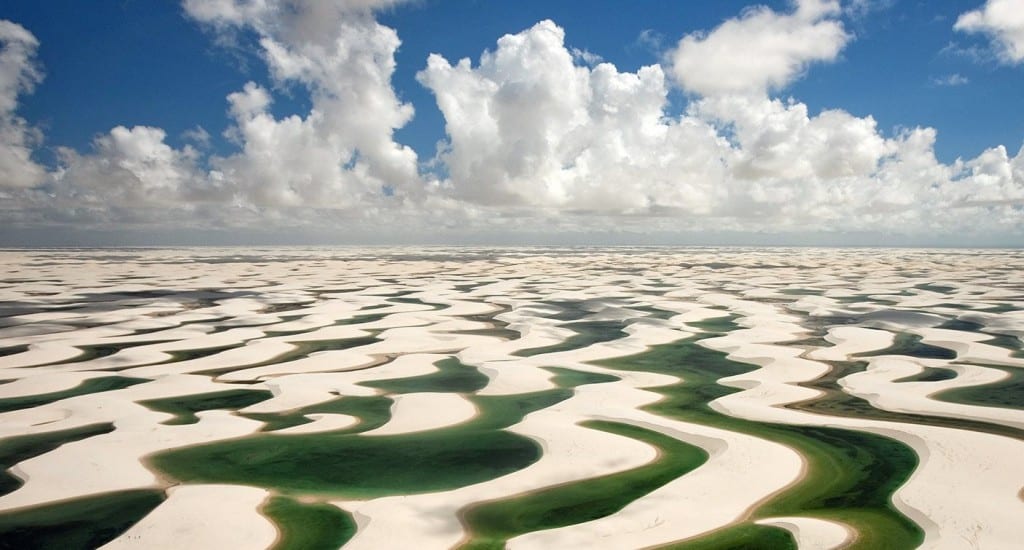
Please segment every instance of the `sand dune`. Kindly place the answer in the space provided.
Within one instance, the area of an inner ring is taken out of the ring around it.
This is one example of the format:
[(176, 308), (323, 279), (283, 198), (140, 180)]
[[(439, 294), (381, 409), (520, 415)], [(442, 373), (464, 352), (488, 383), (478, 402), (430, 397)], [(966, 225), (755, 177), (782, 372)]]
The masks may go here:
[[(1011, 399), (1022, 357), (1024, 260), (1013, 252), (979, 251), (775, 249), (280, 249), (259, 250), (2, 251), (0, 269), (8, 281), (0, 295), (0, 455), (13, 479), (0, 497), (0, 525), (5, 517), (44, 518), (47, 505), (137, 489), (163, 491), (168, 498), (134, 526), (110, 535), (109, 547), (266, 548), (281, 534), (263, 507), (280, 490), (269, 485), (177, 480), (158, 466), (157, 453), (199, 444), (265, 441), (267, 454), (292, 452), (274, 442), (323, 437), (382, 446), (454, 433), (473, 438), (503, 430), (535, 444), (537, 457), (510, 471), (432, 492), (346, 494), (294, 491), (297, 502), (331, 501), (352, 515), (358, 529), (345, 548), (448, 548), (485, 535), (466, 515), (478, 507), (539, 494), (554, 500), (530, 506), (557, 506), (565, 491), (620, 475), (643, 476), (660, 464), (665, 452), (648, 441), (622, 435), (632, 428), (704, 451), (707, 460), (593, 516), (579, 503), (550, 517), (581, 514), (567, 525), (549, 521), (504, 535), (511, 548), (639, 548), (726, 534), (740, 528), (784, 530), (802, 548), (842, 548), (855, 538), (867, 515), (844, 520), (841, 509), (802, 509), (769, 514), (765, 503), (797, 493), (820, 457), (778, 435), (787, 429), (882, 436), (918, 460), (886, 496), (919, 530), (927, 548), (1010, 548), (1023, 538), (1024, 412)], [(466, 458), (453, 450), (451, 460), (493, 461), (485, 453)], [(972, 387), (987, 399), (956, 397)]]

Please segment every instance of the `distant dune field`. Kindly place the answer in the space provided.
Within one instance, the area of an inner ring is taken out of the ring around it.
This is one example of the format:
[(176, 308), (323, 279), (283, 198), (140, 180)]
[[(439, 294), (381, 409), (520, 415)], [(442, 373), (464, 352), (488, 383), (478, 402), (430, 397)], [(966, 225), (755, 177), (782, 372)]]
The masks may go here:
[(551, 548), (1014, 548), (1024, 539), (1024, 347), (1024, 252), (999, 250), (659, 248), (170, 248), (0, 250), (0, 548)]

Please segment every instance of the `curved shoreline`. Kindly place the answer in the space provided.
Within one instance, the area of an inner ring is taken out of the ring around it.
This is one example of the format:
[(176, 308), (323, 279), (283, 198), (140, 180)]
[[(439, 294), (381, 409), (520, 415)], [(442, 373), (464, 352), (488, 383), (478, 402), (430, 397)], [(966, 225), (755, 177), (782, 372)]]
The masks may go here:
[[(950, 536), (968, 524), (988, 526), (982, 535), (993, 544), (1002, 544), (1014, 539), (1012, 523), (992, 520), (1006, 514), (1006, 510), (1021, 509), (1023, 504), (1015, 496), (999, 499), (1000, 514), (991, 504), (995, 496), (1005, 492), (1006, 480), (1014, 480), (1010, 487), (1024, 485), (1024, 474), (1005, 469), (993, 471), (990, 466), (959, 460), (955, 466), (950, 457), (935, 452), (936, 444), (948, 445), (955, 441), (966, 449), (990, 449), (987, 453), (1005, 457), (1024, 450), (1024, 443), (991, 435), (912, 424), (816, 415), (779, 407), (803, 399), (801, 388), (792, 384), (803, 380), (775, 367), (777, 363), (769, 362), (759, 370), (733, 379), (734, 383), (759, 389), (761, 395), (754, 400), (745, 396), (749, 391), (730, 395), (715, 402), (715, 406), (735, 416), (753, 419), (798, 424), (829, 424), (859, 431), (869, 431), (897, 439), (914, 449), (922, 461), (905, 485), (893, 495), (894, 502), (926, 530), (926, 544), (935, 545), (941, 540), (955, 540)], [(740, 341), (729, 347), (732, 356), (746, 349)], [(954, 479), (959, 491), (938, 491), (937, 487), (948, 487)], [(976, 465), (969, 473), (964, 470)], [(731, 333), (732, 340), (739, 335)]]

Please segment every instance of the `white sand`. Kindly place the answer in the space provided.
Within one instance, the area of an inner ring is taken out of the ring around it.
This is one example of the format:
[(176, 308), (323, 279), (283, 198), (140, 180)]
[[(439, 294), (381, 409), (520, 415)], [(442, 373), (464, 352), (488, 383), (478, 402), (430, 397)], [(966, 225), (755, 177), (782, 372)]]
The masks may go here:
[(926, 546), (935, 548), (960, 548), (965, 537), (983, 548), (1009, 547), (1024, 537), (1024, 523), (1009, 519), (1024, 514), (1024, 502), (1018, 497), (1024, 482), (1024, 470), (1002, 458), (1024, 454), (1024, 441), (982, 433), (905, 423), (875, 421), (867, 419), (817, 415), (779, 407), (814, 396), (815, 391), (791, 384), (815, 377), (802, 374), (793, 366), (789, 347), (744, 343), (744, 331), (736, 331), (723, 338), (705, 341), (710, 346), (734, 350), (732, 357), (756, 356), (767, 357), (776, 349), (775, 357), (758, 362), (765, 368), (725, 380), (728, 384), (747, 389), (712, 402), (714, 409), (742, 418), (802, 425), (821, 425), (868, 431), (892, 437), (912, 447), (922, 461), (908, 482), (895, 493), (894, 499), (900, 510), (922, 525), (926, 532)]
[(939, 361), (908, 360), (892, 357), (874, 357), (865, 371), (853, 374), (843, 379), (841, 384), (845, 391), (869, 401), (874, 407), (891, 411), (976, 420), (1009, 426), (1024, 430), (1024, 410), (970, 405), (937, 400), (927, 397), (943, 390), (985, 383), (993, 383), (1009, 376), (1002, 371), (969, 365), (949, 365), (959, 373), (956, 378), (933, 382), (897, 382), (895, 381), (921, 372), (922, 364), (933, 366), (946, 366), (945, 362)]
[[(28, 483), (0, 500), (0, 510), (118, 490), (167, 485), (142, 464), (147, 453), (250, 434), (263, 425), (224, 411), (202, 412), (198, 425), (162, 425), (168, 416), (135, 404), (140, 400), (242, 388), (269, 389), (275, 396), (244, 411), (283, 413), (346, 396), (382, 393), (360, 383), (434, 373), (434, 362), (453, 356), (480, 369), (490, 380), (482, 395), (507, 395), (553, 388), (551, 366), (616, 375), (621, 381), (581, 386), (572, 398), (528, 416), (510, 430), (537, 441), (545, 453), (534, 465), (500, 478), (450, 491), (340, 503), (356, 514), (360, 530), (350, 547), (450, 547), (464, 537), (457, 510), (475, 503), (643, 466), (657, 457), (647, 444), (577, 425), (592, 418), (642, 426), (707, 449), (708, 462), (607, 517), (578, 525), (523, 535), (512, 541), (512, 547), (627, 548), (675, 542), (744, 520), (755, 505), (798, 479), (803, 462), (796, 451), (754, 437), (671, 420), (638, 410), (661, 396), (645, 389), (677, 381), (668, 375), (608, 370), (585, 362), (628, 355), (700, 332), (684, 324), (738, 313), (742, 329), (702, 343), (762, 368), (726, 382), (741, 390), (711, 404), (717, 411), (753, 420), (869, 431), (898, 439), (917, 451), (922, 463), (893, 499), (898, 507), (926, 529), (925, 547), (954, 548), (973, 543), (984, 548), (1014, 547), (1024, 536), (1024, 474), (1018, 463), (1024, 442), (995, 435), (905, 423), (819, 415), (782, 407), (819, 393), (796, 385), (823, 375), (829, 362), (888, 347), (897, 331), (921, 335), (924, 343), (956, 350), (957, 361), (872, 356), (868, 370), (841, 379), (842, 388), (881, 409), (1021, 426), (1021, 411), (942, 402), (932, 398), (941, 390), (997, 381), (1006, 375), (983, 364), (1024, 367), (1024, 360), (986, 342), (986, 335), (935, 328), (942, 320), (960, 317), (1010, 335), (1024, 335), (1024, 312), (967, 311), (949, 304), (981, 309), (1013, 303), (1024, 283), (1024, 266), (1017, 255), (993, 252), (878, 250), (666, 250), (555, 252), (520, 251), (452, 260), (445, 249), (406, 251), (277, 249), (252, 252), (236, 249), (134, 251), (123, 260), (94, 258), (90, 252), (0, 252), (0, 273), (15, 283), (0, 288), (0, 300), (36, 303), (43, 309), (78, 304), (79, 310), (29, 312), (8, 318), (0, 331), (3, 347), (28, 345), (28, 351), (0, 357), (1, 398), (62, 391), (91, 378), (115, 374), (153, 379), (131, 388), (70, 398), (36, 408), (0, 414), (0, 438), (112, 422), (116, 429), (23, 461), (11, 470)], [(260, 488), (203, 485), (172, 488), (172, 498), (113, 544), (143, 547), (267, 547), (275, 530), (257, 511), (267, 492)], [(623, 320), (639, 316), (647, 304), (676, 314), (627, 326), (625, 338), (568, 351), (519, 358), (514, 352), (558, 344), (574, 334), (545, 302), (576, 301), (596, 319)], [(452, 426), (477, 414), (470, 401), (456, 394), (421, 393), (395, 396), (392, 421), (373, 433), (406, 433)], [(851, 532), (840, 524), (802, 516), (760, 520), (790, 530), (805, 548), (843, 547)], [(828, 330), (829, 347), (811, 350), (785, 344), (809, 337), (805, 315), (864, 318), (871, 328), (841, 325)], [(371, 336), (381, 341), (351, 349), (326, 351), (285, 363), (257, 366), (295, 349), (294, 343)], [(280, 432), (313, 433), (344, 429), (356, 421), (345, 414), (310, 414), (312, 422)], [(511, 341), (461, 332), (492, 328), (478, 317), (504, 310), (497, 318), (522, 337)], [(153, 342), (93, 360), (51, 364), (82, 357), (78, 346)], [(938, 382), (896, 382), (928, 366), (954, 369), (958, 377)], [(175, 351), (242, 346), (192, 360), (161, 364)], [(157, 298), (122, 295), (102, 307), (92, 307), (97, 296), (180, 289)], [(188, 289), (222, 289), (235, 294), (208, 302)], [(363, 314), (384, 314), (383, 319), (356, 324), (334, 324)], [(387, 300), (398, 293), (446, 308)], [(190, 374), (211, 369), (233, 370), (216, 377)], [(945, 285), (948, 292), (917, 287), (924, 283)], [(454, 288), (465, 283), (483, 283), (468, 291)], [(821, 295), (786, 294), (810, 289)]]
[(963, 331), (928, 328), (922, 328), (914, 331), (923, 337), (922, 343), (948, 348), (956, 351), (958, 360), (964, 362), (975, 362), (985, 364), (1024, 367), (1024, 358), (1013, 358), (1010, 350), (985, 343), (991, 336)]
[(238, 388), (210, 382), (208, 378), (182, 376), (167, 378), (117, 391), (77, 397), (28, 410), (5, 414), (0, 425), (0, 435), (47, 432), (100, 423), (112, 422), (115, 427), (114, 431), (63, 445), (55, 450), (18, 463), (11, 471), (26, 483), (19, 489), (0, 498), (0, 511), (111, 491), (162, 486), (162, 482), (141, 463), (142, 457), (160, 450), (249, 434), (260, 428), (261, 423), (220, 411), (198, 412), (199, 422), (185, 425), (166, 425), (160, 423), (172, 417), (168, 414), (151, 411), (133, 401)]
[(814, 518), (794, 517), (774, 517), (754, 522), (761, 525), (779, 527), (785, 529), (793, 535), (799, 548), (829, 550), (842, 548), (854, 540), (856, 534), (848, 527), (838, 523)]
[(453, 393), (410, 393), (395, 396), (391, 411), (392, 416), (391, 420), (379, 428), (365, 432), (361, 435), (371, 436), (395, 435), (437, 429), (462, 423), (476, 416), (477, 410), (474, 404), (461, 395)]
[[(574, 359), (594, 359), (593, 348), (561, 353), (561, 366), (622, 375), (622, 382), (581, 386), (573, 398), (529, 415), (510, 430), (540, 440), (545, 454), (533, 466), (492, 481), (443, 493), (377, 499), (362, 503), (343, 504), (360, 518), (360, 530), (349, 546), (355, 549), (417, 543), (429, 547), (453, 546), (464, 534), (454, 512), (471, 503), (636, 467), (653, 459), (650, 448), (607, 433), (579, 428), (575, 423), (587, 419), (607, 419), (639, 425), (703, 447), (713, 455), (705, 465), (632, 504), (613, 516), (578, 526), (528, 534), (514, 540), (512, 546), (579, 547), (600, 543), (604, 547), (637, 547), (669, 542), (718, 528), (742, 517), (750, 506), (797, 479), (803, 463), (798, 454), (783, 446), (740, 434), (666, 419), (636, 409), (661, 398), (657, 394), (630, 387), (636, 382), (672, 383), (669, 377), (640, 373), (609, 371), (578, 363)], [(646, 327), (636, 329), (635, 338), (653, 343), (669, 342), (686, 334)], [(505, 365), (521, 372), (534, 368), (528, 361), (545, 362), (531, 357), (517, 365)], [(660, 519), (667, 514), (676, 519), (670, 523)], [(638, 350), (617, 350), (621, 356)]]
[(90, 372), (48, 372), (35, 376), (21, 378), (6, 384), (0, 384), (0, 399), (4, 399), (67, 391), (90, 379), (110, 376), (110, 373)]
[(313, 413), (308, 415), (312, 422), (273, 431), (277, 434), (303, 434), (328, 432), (346, 429), (358, 424), (359, 419), (350, 415), (321, 413)]
[(825, 338), (832, 346), (812, 350), (807, 356), (812, 359), (827, 361), (846, 361), (856, 354), (886, 349), (894, 343), (894, 334), (887, 331), (858, 327), (837, 327), (829, 330)]
[(276, 526), (257, 511), (270, 494), (264, 489), (231, 485), (187, 485), (168, 489), (169, 498), (143, 519), (117, 538), (100, 548), (107, 550), (124, 549), (178, 548), (220, 550), (227, 549), (264, 549), (272, 545), (277, 536)]

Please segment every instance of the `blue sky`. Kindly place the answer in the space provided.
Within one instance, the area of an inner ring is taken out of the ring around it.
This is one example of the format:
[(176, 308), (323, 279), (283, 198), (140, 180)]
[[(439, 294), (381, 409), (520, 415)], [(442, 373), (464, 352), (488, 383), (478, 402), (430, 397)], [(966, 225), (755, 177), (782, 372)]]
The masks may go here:
[[(75, 0), (13, 1), (0, 8), (0, 16), (22, 24), (38, 37), (46, 79), (24, 104), (23, 116), (46, 127), (47, 143), (86, 149), (94, 135), (117, 125), (147, 124), (166, 128), (172, 139), (198, 123), (215, 135), (227, 126), (225, 96), (250, 80), (269, 83), (267, 72), (255, 51), (232, 51), (217, 46), (198, 24), (185, 17), (178, 3), (131, 0), (84, 3)], [(857, 36), (835, 64), (817, 67), (781, 95), (794, 95), (814, 109), (843, 108), (855, 114), (875, 116), (883, 129), (920, 125), (934, 126), (940, 133), (936, 148), (942, 161), (975, 155), (996, 143), (1017, 149), (1024, 141), (1024, 109), (1006, 109), (1024, 94), (1024, 71), (947, 51), (951, 43), (966, 49), (984, 43), (984, 38), (956, 33), (951, 26), (959, 14), (978, 6), (978, 1), (921, 2), (896, 0), (856, 19), (850, 27)], [(712, 28), (753, 3), (746, 1), (724, 0), (711, 2), (642, 1), (632, 5), (621, 0), (590, 1), (584, 10), (573, 0), (507, 2), (488, 0), (424, 0), (386, 10), (379, 19), (397, 30), (402, 41), (394, 83), (401, 96), (416, 107), (416, 117), (397, 136), (423, 155), (432, 155), (435, 142), (444, 137), (442, 117), (431, 94), (414, 80), (429, 54), (438, 52), (450, 59), (476, 58), (502, 35), (518, 32), (548, 18), (565, 28), (569, 45), (597, 54), (626, 71), (659, 61), (660, 52), (640, 38), (648, 30), (668, 46), (690, 31)], [(309, 103), (303, 90), (294, 88), (276, 104), (278, 114), (298, 112)], [(955, 86), (938, 86), (932, 80), (959, 73), (971, 82)], [(783, 10), (787, 1), (763, 3)]]
[[(237, 154), (243, 146), (223, 135), (240, 124), (230, 116), (227, 96), (253, 82), (273, 96), (269, 112), (279, 121), (290, 115), (305, 117), (315, 108), (315, 89), (308, 80), (273, 77), (260, 39), (269, 36), (288, 47), (286, 39), (267, 34), (268, 22), (204, 19), (177, 2), (49, 0), (45, 2), (13, 0), (0, 7), (0, 17), (24, 28), (38, 40), (34, 63), (46, 76), (30, 90), (19, 93), (14, 115), (39, 132), (31, 148), (31, 159), (51, 175), (63, 171), (74, 174), (72, 163), (57, 150), (73, 151), (83, 163), (97, 153), (95, 140), (119, 126), (157, 128), (165, 132), (164, 144), (179, 153), (189, 143), (184, 134), (200, 125), (212, 137), (189, 161), (204, 175), (221, 159)], [(886, 1), (808, 2), (828, 6), (812, 22), (836, 22), (844, 34), (836, 54), (807, 58), (782, 86), (771, 86), (765, 97), (804, 104), (811, 119), (826, 109), (839, 109), (855, 118), (874, 117), (878, 135), (888, 140), (919, 126), (937, 130), (934, 151), (940, 164), (951, 167), (958, 158), (968, 161), (1001, 144), (1012, 159), (1024, 143), (1024, 110), (1017, 105), (1024, 92), (1024, 67), (1002, 53), (993, 29), (970, 32), (953, 28), (962, 14), (987, 8), (983, 0), (939, 2)], [(747, 19), (758, 4), (745, 1), (687, 2), (665, 1), (491, 1), (422, 0), (391, 5), (389, 0), (368, 15), (375, 27), (393, 29), (401, 41), (389, 85), (398, 102), (414, 107), (416, 116), (393, 127), (393, 141), (414, 151), (421, 180), (447, 180), (455, 159), (432, 160), (437, 142), (448, 139), (445, 129), (446, 116), (437, 105), (438, 91), (420, 82), (429, 55), (436, 52), (452, 64), (468, 56), (475, 67), (484, 50), (494, 51), (500, 36), (525, 32), (547, 19), (564, 32), (564, 49), (590, 52), (625, 74), (659, 64), (667, 73), (665, 117), (680, 117), (709, 96), (672, 77), (673, 51), (683, 36), (705, 37), (724, 22)], [(36, 219), (28, 215), (8, 216), (9, 227), (81, 224), (100, 229), (97, 219), (70, 221), (56, 214)], [(765, 2), (762, 9), (782, 17), (795, 12), (798, 2)], [(816, 231), (814, 223), (778, 224), (778, 231)], [(469, 191), (452, 197), (487, 208), (503, 198), (475, 201)], [(1012, 239), (1020, 225), (992, 229), (1001, 240)], [(363, 12), (353, 16), (345, 0), (339, 0), (341, 20), (367, 17)], [(821, 231), (853, 231), (862, 229), (828, 221)], [(479, 185), (468, 171), (462, 181), (452, 176), (451, 187)], [(576, 211), (561, 199), (541, 206)], [(67, 181), (59, 179), (35, 185), (47, 191)], [(737, 224), (736, 231), (764, 232), (766, 228)], [(108, 230), (117, 225), (112, 216), (101, 216)], [(1020, 208), (1012, 188), (1009, 198), (1011, 208)], [(634, 217), (636, 208), (626, 207), (620, 213)], [(215, 4), (236, 5), (236, 0), (215, 0)], [(731, 139), (727, 119), (722, 139)], [(679, 231), (700, 230), (690, 223)], [(352, 157), (338, 162), (352, 166)]]

